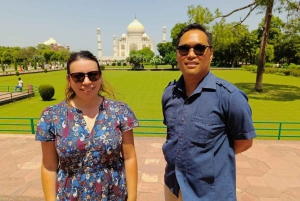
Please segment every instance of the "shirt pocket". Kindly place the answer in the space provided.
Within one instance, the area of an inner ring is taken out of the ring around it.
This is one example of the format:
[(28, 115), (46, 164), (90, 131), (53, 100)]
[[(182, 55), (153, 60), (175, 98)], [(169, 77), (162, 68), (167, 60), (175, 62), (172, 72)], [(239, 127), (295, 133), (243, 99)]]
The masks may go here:
[(191, 123), (190, 136), (190, 140), (192, 144), (200, 146), (212, 144), (212, 141), (213, 143), (215, 137), (216, 137), (223, 132), (224, 128), (224, 124), (220, 117), (216, 116), (204, 117), (194, 116), (192, 119)]

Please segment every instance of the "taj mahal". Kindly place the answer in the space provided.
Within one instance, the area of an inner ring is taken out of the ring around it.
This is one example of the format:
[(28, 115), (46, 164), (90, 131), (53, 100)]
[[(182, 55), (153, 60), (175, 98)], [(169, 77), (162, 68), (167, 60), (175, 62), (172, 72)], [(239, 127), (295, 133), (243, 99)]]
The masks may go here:
[[(98, 59), (99, 61), (104, 63), (117, 60), (118, 61), (124, 61), (129, 55), (130, 51), (135, 50), (140, 50), (146, 47), (149, 47), (153, 52), (154, 50), (154, 38), (150, 39), (150, 37), (146, 34), (144, 26), (135, 18), (128, 26), (127, 29), (127, 36), (124, 32), (119, 39), (114, 34), (113, 39), (113, 56), (103, 56), (102, 53), (101, 35), (100, 28), (97, 28), (98, 50)], [(163, 30), (162, 42), (166, 42), (166, 28), (164, 25)]]

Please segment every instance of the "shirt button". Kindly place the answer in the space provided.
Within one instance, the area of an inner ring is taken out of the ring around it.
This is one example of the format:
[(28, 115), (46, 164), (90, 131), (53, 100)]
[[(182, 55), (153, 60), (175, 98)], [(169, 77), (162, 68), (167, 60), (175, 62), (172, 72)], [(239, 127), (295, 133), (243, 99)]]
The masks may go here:
[(185, 118), (182, 118), (182, 122), (186, 121), (185, 120)]
[(182, 135), (180, 133), (179, 138), (182, 138)]
[(178, 156), (180, 154), (180, 150), (178, 150), (177, 153)]

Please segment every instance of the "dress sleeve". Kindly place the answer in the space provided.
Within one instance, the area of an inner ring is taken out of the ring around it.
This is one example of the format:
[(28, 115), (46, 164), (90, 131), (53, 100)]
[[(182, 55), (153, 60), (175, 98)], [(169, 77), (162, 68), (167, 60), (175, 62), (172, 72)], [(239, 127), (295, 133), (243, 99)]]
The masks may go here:
[(43, 111), (39, 120), (37, 124), (37, 126), (35, 138), (36, 141), (40, 141), (45, 142), (54, 141), (55, 139), (55, 128), (53, 124), (53, 107), (48, 107)]
[(234, 140), (243, 140), (250, 139), (256, 137), (256, 135), (252, 120), (252, 111), (249, 104), (248, 103), (248, 99), (246, 95), (242, 91), (238, 90), (231, 94), (231, 97), (229, 101), (229, 102), (227, 123), (230, 135), (230, 137)]
[(138, 120), (137, 119), (133, 111), (128, 105), (124, 103), (124, 104), (121, 105), (120, 116), (120, 130), (123, 132), (125, 132), (139, 126)]

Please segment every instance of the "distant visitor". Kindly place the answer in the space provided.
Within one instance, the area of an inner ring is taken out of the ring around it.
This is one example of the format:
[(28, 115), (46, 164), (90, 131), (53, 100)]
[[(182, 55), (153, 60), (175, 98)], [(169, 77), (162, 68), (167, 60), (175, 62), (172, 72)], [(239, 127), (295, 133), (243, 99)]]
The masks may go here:
[(21, 78), (18, 78), (18, 85), (15, 87), (14, 92), (18, 91), (17, 90), (17, 89), (21, 90), (19, 91), (22, 92), (23, 84), (23, 82)]

